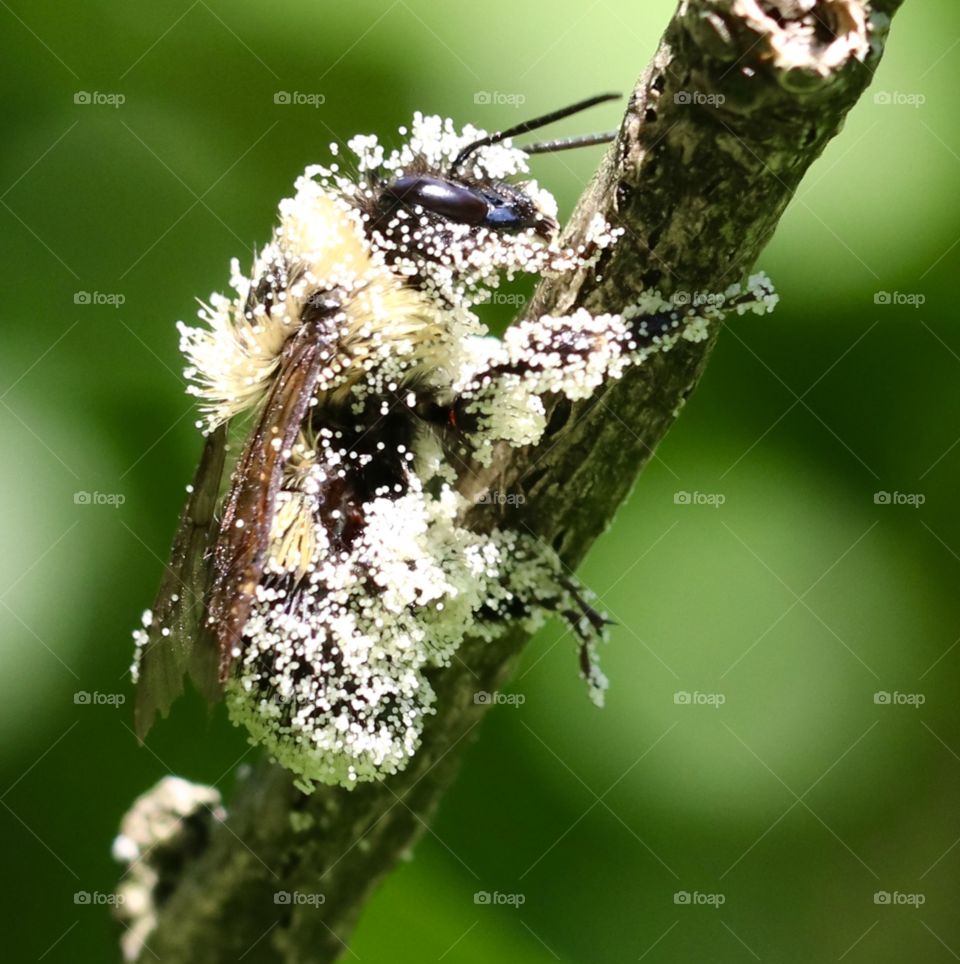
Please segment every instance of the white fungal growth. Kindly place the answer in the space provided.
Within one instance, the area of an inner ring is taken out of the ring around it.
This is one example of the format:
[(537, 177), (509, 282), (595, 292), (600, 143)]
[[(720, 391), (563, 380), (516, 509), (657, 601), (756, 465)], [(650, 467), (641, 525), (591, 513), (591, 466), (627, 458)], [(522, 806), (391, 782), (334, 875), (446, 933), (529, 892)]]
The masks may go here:
[(139, 680), (140, 668), (140, 661), (144, 650), (149, 642), (149, 630), (153, 623), (153, 611), (148, 609), (143, 611), (141, 618), (141, 627), (133, 631), (134, 647), (135, 645), (134, 658), (130, 670), (132, 682), (136, 684)]
[[(302, 332), (326, 340), (306, 417), (284, 462), (259, 579), (226, 690), (229, 713), (308, 789), (317, 782), (350, 786), (400, 770), (414, 754), (435, 701), (429, 671), (449, 663), (465, 637), (491, 638), (515, 619), (535, 627), (551, 611), (564, 615), (580, 645), (580, 667), (593, 699), (600, 704), (607, 683), (596, 662), (604, 622), (550, 548), (504, 527), (481, 535), (459, 524), (468, 505), (454, 487), (467, 461), (490, 462), (496, 445), (535, 445), (544, 435), (548, 398), (585, 399), (611, 378), (684, 340), (701, 341), (726, 311), (770, 311), (777, 299), (763, 274), (696, 303), (647, 291), (618, 314), (592, 315), (582, 307), (565, 316), (530, 318), (508, 330), (502, 342), (492, 338), (474, 310), (505, 277), (588, 268), (621, 233), (596, 216), (576, 250), (558, 243), (553, 196), (528, 179), (519, 188), (539, 227), (513, 231), (453, 220), (414, 206), (383, 206), (385, 184), (400, 175), (448, 172), (455, 156), (485, 133), (470, 126), (458, 132), (449, 120), (416, 114), (405, 144), (388, 152), (375, 136), (354, 137), (347, 145), (355, 172), (348, 178), (344, 162), (309, 167), (280, 207), (279, 225), (246, 276), (232, 264), (230, 298), (214, 294), (200, 310), (200, 327), (179, 326), (193, 392), (201, 398), (205, 431), (247, 410), (258, 411), (288, 364), (287, 348), (305, 325), (322, 318), (326, 327)], [(475, 185), (527, 177), (527, 155), (506, 141), (473, 151), (458, 176)], [(140, 653), (153, 632), (147, 614), (136, 641)], [(237, 518), (233, 528), (255, 525), (257, 520)]]
[(664, 298), (657, 291), (645, 293), (620, 314), (592, 315), (582, 308), (563, 318), (545, 315), (533, 320), (524, 320), (508, 329), (501, 343), (486, 338), (475, 348), (472, 367), (465, 370), (456, 392), (469, 401), (467, 409), (478, 421), (473, 440), (477, 460), (486, 465), (491, 460), (496, 441), (515, 445), (537, 444), (545, 428), (544, 396), (561, 395), (571, 400), (586, 399), (606, 380), (619, 378), (628, 366), (642, 364), (652, 353), (668, 351), (680, 339), (695, 342), (708, 338), (709, 325), (720, 320), (727, 311), (766, 313), (773, 310), (778, 298), (765, 274), (751, 276), (745, 288), (734, 284), (722, 295), (712, 296), (697, 307), (688, 307), (683, 296)]
[[(523, 600), (518, 615), (537, 620), (533, 600), (570, 607), (575, 605), (558, 581), (559, 563), (544, 547), (508, 531), (481, 536), (456, 525), (465, 501), (445, 483), (432, 495), (415, 475), (402, 497), (379, 496), (366, 504), (364, 530), (347, 551), (331, 551), (328, 533), (311, 500), (319, 500), (328, 466), (343, 454), (333, 439), (322, 439), (298, 499), (297, 517), (311, 527), (312, 556), (304, 566), (301, 557), (281, 549), (288, 532), (284, 523), (275, 526), (271, 558), (245, 631), (245, 643), (235, 679), (228, 686), (227, 701), (232, 720), (246, 726), (254, 740), (261, 743), (308, 788), (314, 782), (350, 785), (400, 770), (417, 749), (424, 719), (432, 710), (434, 695), (424, 671), (447, 664), (466, 635), (491, 636)], [(277, 519), (290, 515), (287, 501), (277, 513)]]

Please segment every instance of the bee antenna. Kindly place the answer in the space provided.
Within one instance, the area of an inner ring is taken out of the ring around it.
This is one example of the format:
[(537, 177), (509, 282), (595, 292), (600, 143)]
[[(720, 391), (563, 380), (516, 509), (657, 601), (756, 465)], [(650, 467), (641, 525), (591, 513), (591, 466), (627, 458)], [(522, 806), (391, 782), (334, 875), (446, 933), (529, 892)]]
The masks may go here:
[(621, 95), (617, 93), (607, 93), (588, 98), (566, 107), (549, 113), (479, 139), (465, 146), (455, 157), (448, 172), (454, 173), (462, 164), (466, 158), (480, 148), (492, 145), (502, 141), (540, 128), (601, 103), (621, 98)]
[(616, 138), (618, 131), (612, 130), (603, 132), (558, 139), (537, 142), (521, 148), (527, 155), (550, 153), (610, 142)]

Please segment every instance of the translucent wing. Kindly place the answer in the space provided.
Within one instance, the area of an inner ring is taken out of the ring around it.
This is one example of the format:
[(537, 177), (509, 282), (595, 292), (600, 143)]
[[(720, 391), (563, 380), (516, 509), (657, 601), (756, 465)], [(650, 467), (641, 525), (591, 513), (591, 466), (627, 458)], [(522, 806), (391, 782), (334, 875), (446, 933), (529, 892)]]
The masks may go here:
[(181, 514), (171, 553), (152, 612), (151, 624), (145, 628), (146, 640), (139, 652), (139, 671), (135, 707), (135, 729), (141, 740), (147, 735), (157, 713), (166, 716), (172, 703), (184, 690), (184, 674), (189, 673), (198, 689), (209, 699), (216, 699), (218, 692), (216, 645), (206, 628), (204, 617), (206, 593), (211, 574), (209, 551), (215, 531), (214, 516), (224, 464), (226, 445), (226, 426), (221, 426), (207, 437), (188, 500)]
[(220, 681), (225, 680), (241, 637), (262, 571), (284, 462), (305, 417), (317, 380), (321, 364), (328, 356), (326, 339), (320, 336), (317, 324), (304, 324), (285, 346), (278, 373), (234, 472), (230, 490), (226, 498), (213, 558), (214, 573), (208, 608), (209, 625), (216, 638), (220, 656)]

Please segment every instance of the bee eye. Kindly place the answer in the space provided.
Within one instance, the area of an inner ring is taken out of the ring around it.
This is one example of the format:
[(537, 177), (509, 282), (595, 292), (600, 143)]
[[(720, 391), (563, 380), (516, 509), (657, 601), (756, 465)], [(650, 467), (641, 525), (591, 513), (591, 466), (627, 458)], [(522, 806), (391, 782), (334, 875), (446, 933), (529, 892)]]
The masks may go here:
[(424, 210), (456, 222), (471, 225), (480, 225), (486, 221), (489, 209), (487, 200), (469, 188), (441, 178), (424, 175), (409, 175), (400, 177), (386, 185), (380, 198), (380, 208), (388, 210), (400, 205), (407, 207), (421, 206)]

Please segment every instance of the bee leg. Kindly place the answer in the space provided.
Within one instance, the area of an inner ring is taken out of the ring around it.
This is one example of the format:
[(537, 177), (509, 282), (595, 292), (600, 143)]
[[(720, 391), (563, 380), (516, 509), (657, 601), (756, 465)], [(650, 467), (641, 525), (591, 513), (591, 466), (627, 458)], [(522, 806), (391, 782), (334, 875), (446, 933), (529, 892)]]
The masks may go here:
[(478, 343), (472, 357), (473, 369), (461, 380), (455, 404), (455, 422), (460, 427), (471, 426), (478, 460), (489, 462), (494, 442), (504, 441), (513, 446), (537, 444), (546, 428), (544, 397), (561, 395), (572, 401), (588, 398), (607, 380), (620, 377), (627, 367), (643, 363), (651, 354), (668, 350), (680, 340), (699, 341), (709, 336), (709, 327), (720, 323), (727, 312), (764, 314), (775, 306), (777, 297), (765, 275), (754, 275), (745, 286), (735, 285), (721, 293), (679, 292), (667, 299), (656, 292), (644, 293), (619, 314), (591, 315), (584, 307), (564, 316), (546, 316), (522, 321), (510, 329), (501, 343), (485, 339)]
[(598, 642), (607, 640), (607, 626), (613, 623), (604, 614), (600, 613), (587, 601), (583, 587), (571, 577), (560, 576), (558, 583), (568, 601), (574, 604), (559, 610), (577, 638), (580, 675), (588, 684), (590, 698), (597, 706), (602, 706), (608, 682), (599, 665)]

